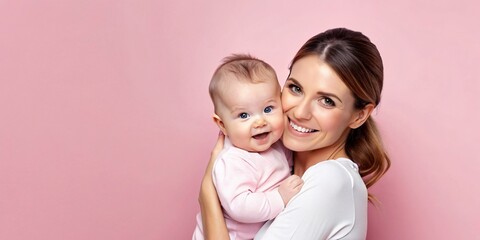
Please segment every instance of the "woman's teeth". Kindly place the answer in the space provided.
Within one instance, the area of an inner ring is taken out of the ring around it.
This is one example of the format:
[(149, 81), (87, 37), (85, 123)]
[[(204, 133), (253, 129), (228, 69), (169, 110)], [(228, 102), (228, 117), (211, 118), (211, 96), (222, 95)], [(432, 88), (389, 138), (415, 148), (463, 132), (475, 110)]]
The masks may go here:
[(294, 129), (299, 132), (306, 133), (314, 132), (316, 130), (312, 129), (309, 129), (299, 126), (295, 124), (291, 121), (290, 122), (290, 126)]

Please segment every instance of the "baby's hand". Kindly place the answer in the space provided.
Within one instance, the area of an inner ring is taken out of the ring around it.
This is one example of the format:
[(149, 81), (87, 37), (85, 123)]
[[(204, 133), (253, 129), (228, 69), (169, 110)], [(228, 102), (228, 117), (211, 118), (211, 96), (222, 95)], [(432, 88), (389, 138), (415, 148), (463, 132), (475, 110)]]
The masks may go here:
[(285, 205), (289, 202), (292, 197), (300, 191), (302, 187), (304, 182), (303, 181), (299, 176), (295, 175), (291, 175), (281, 183), (278, 190), (283, 200)]

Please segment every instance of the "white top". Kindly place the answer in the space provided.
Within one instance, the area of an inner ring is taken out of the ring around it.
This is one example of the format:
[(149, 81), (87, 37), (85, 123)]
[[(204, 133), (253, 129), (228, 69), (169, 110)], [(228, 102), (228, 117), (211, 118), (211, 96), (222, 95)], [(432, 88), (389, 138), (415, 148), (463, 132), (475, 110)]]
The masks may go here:
[(367, 217), (368, 193), (365, 185), (358, 172), (358, 166), (350, 160), (345, 158), (338, 158), (340, 159), (323, 161), (307, 169), (302, 178), (304, 181), (304, 185), (299, 193), (293, 197), (282, 212), (273, 220), (268, 221), (261, 229), (255, 237), (256, 240), (278, 240), (287, 239), (291, 240), (344, 239), (352, 239), (357, 240), (366, 238), (367, 226)]

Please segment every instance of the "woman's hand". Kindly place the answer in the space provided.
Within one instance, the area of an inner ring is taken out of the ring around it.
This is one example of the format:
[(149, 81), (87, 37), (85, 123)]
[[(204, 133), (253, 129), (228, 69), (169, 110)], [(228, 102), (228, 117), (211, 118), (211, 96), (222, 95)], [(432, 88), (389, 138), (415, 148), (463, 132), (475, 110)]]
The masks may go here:
[[(220, 131), (218, 136), (217, 141), (212, 151), (210, 160), (208, 166), (210, 169), (210, 174), (213, 167), (214, 163), (218, 155), (223, 149), (225, 137), (223, 133)], [(209, 170), (208, 167), (207, 170)]]
[(199, 196), (199, 200), (201, 211), (204, 238), (208, 240), (209, 239), (220, 240), (229, 239), (228, 231), (226, 226), (221, 207), (220, 201), (219, 201), (215, 187), (213, 183), (212, 174), (213, 167), (217, 156), (223, 148), (224, 140), (225, 137), (220, 131), (217, 141), (213, 150), (212, 149), (211, 157), (206, 169), (204, 177), (203, 177)]

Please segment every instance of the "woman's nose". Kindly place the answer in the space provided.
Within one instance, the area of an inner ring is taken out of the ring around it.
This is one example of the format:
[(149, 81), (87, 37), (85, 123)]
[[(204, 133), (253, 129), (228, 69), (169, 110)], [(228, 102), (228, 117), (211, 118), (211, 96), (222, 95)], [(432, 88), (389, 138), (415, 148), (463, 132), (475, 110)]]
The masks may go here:
[(307, 120), (311, 118), (311, 110), (308, 101), (300, 101), (298, 105), (294, 107), (293, 116), (298, 119), (303, 119)]

